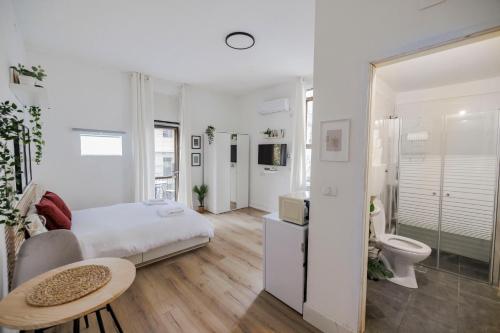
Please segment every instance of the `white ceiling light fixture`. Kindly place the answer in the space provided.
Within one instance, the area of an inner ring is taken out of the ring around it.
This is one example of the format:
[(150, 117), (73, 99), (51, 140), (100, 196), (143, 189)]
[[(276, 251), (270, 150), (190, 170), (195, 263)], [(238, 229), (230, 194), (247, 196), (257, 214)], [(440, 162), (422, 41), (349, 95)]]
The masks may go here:
[(250, 34), (246, 32), (235, 32), (228, 34), (225, 39), (225, 42), (227, 46), (233, 49), (240, 50), (244, 50), (249, 49), (255, 45), (255, 38)]

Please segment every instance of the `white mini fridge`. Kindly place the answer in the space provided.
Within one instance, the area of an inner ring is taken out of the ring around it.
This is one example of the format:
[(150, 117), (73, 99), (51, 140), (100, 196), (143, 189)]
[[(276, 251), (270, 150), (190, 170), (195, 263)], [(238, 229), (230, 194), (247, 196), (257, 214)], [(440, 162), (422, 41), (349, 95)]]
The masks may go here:
[(307, 241), (308, 225), (298, 225), (280, 220), (278, 214), (275, 213), (264, 216), (264, 290), (268, 292), (301, 314), (303, 313), (303, 303), (305, 302), (306, 280), (307, 248)]

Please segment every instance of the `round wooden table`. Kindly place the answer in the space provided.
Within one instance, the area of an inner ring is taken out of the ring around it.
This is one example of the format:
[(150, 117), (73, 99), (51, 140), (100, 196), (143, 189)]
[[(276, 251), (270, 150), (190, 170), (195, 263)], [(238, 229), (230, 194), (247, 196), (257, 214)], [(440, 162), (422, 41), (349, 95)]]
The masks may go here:
[[(121, 329), (109, 304), (127, 290), (133, 282), (135, 278), (136, 270), (135, 266), (128, 260), (117, 258), (97, 258), (77, 262), (57, 268), (42, 274), (20, 285), (0, 301), (0, 326), (4, 326), (10, 328), (20, 330), (35, 330), (50, 327), (71, 321), (74, 321), (74, 330), (79, 332), (79, 318), (96, 311), (98, 321), (101, 331), (103, 328), (99, 310), (105, 308), (110, 312), (120, 332)], [(38, 307), (29, 305), (25, 299), (28, 292), (35, 286), (42, 281), (51, 276), (66, 269), (90, 264), (97, 264), (109, 267), (111, 274), (111, 279), (106, 285), (90, 294), (71, 302), (61, 305), (46, 307)]]

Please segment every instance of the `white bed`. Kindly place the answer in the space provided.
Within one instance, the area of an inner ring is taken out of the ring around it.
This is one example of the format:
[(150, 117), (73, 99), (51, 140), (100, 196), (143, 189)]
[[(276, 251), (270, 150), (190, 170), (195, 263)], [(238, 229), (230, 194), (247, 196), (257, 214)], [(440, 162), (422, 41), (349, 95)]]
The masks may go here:
[[(168, 205), (153, 205), (149, 206), (142, 203), (130, 203), (120, 204), (104, 207), (72, 211), (72, 230), (79, 240), (85, 258), (106, 257), (119, 257), (128, 258), (137, 265), (142, 265), (202, 246), (207, 244), (214, 234), (214, 229), (210, 221), (198, 213), (174, 201), (167, 201)], [(165, 217), (160, 217), (156, 211), (168, 207), (184, 207), (184, 212), (178, 215)]]

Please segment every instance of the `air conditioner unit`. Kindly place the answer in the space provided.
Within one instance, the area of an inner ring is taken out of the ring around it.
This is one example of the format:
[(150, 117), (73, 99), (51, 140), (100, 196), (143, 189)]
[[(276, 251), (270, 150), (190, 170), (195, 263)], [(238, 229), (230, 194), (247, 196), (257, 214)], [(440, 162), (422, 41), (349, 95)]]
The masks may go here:
[(258, 112), (263, 115), (268, 114), (280, 112), (289, 112), (289, 100), (286, 98), (279, 98), (281, 99), (277, 99), (264, 102), (261, 106), (259, 111)]

